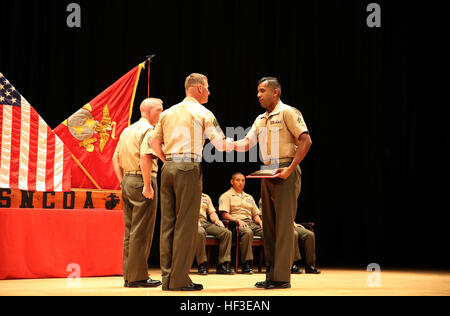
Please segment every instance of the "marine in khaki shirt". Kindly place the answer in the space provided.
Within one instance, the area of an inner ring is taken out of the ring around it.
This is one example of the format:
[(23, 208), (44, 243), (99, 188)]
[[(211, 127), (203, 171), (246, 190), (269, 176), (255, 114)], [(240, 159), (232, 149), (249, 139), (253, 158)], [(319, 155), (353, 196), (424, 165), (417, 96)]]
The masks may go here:
[(148, 131), (153, 128), (152, 126), (147, 118), (141, 117), (139, 121), (127, 127), (122, 133), (114, 154), (114, 156), (118, 161), (123, 173), (125, 174), (129, 172), (141, 172), (140, 165), (141, 151), (141, 147), (143, 144), (143, 140)]
[(219, 197), (219, 211), (221, 212), (224, 219), (229, 220), (236, 221), (239, 226), (240, 246), (240, 255), (242, 263), (242, 269), (243, 273), (252, 274), (252, 268), (253, 252), (252, 250), (253, 236), (263, 236), (263, 224), (260, 216), (260, 212), (252, 196), (244, 192), (243, 190), (245, 186), (245, 176), (241, 173), (236, 173), (232, 175), (231, 183), (232, 187), (226, 192)]
[[(208, 216), (210, 216), (216, 213), (216, 209), (214, 207), (210, 197), (206, 194), (202, 192), (202, 201), (200, 211), (199, 220), (199, 224), (204, 221), (208, 221)], [(212, 220), (213, 223), (221, 225), (217, 222), (220, 222), (219, 218), (215, 218), (215, 221)]]
[(151, 135), (151, 131), (155, 128), (152, 126), (147, 132), (141, 145), (141, 155), (151, 155), (152, 157), (152, 166), (151, 171), (152, 177), (157, 177), (158, 169), (158, 159), (156, 154), (150, 145)]
[(281, 102), (281, 86), (277, 78), (271, 77), (264, 77), (258, 83), (257, 96), (262, 108), (267, 109), (265, 113), (257, 117), (250, 131), (243, 140), (235, 142), (235, 151), (246, 151), (252, 146), (259, 142), (262, 158), (268, 169), (276, 169), (279, 177), (272, 179), (266, 178), (261, 180), (261, 197), (263, 201), (262, 213), (264, 220), (264, 251), (267, 266), (266, 280), (255, 284), (257, 288), (273, 289), (290, 288), (291, 271), (293, 254), (292, 240), (294, 239), (294, 228), (292, 224), (296, 217), (298, 197), (301, 189), (301, 171), (299, 165), (308, 152), (312, 142), (305, 122), (301, 113), (296, 109)]
[(204, 286), (192, 282), (189, 276), (189, 271), (195, 255), (199, 212), (201, 204), (202, 182), (202, 172), (200, 163), (202, 159), (203, 146), (207, 136), (216, 149), (223, 151), (233, 149), (226, 146), (231, 144), (225, 137), (213, 114), (201, 104), (208, 103), (209, 91), (209, 83), (207, 77), (201, 74), (191, 74), (186, 78), (185, 85), (186, 98), (182, 102), (171, 107), (162, 114), (160, 120), (151, 135), (151, 146), (156, 154), (164, 163), (161, 174), (161, 227), (160, 262), (162, 273), (162, 289), (175, 291), (196, 290), (202, 290)]
[[(219, 202), (219, 207), (220, 211), (227, 212), (238, 220), (243, 221), (249, 221), (260, 215), (259, 209), (256, 205), (254, 200), (252, 196), (242, 191), (242, 193), (238, 193), (232, 186), (228, 191), (221, 195)], [(237, 174), (236, 177), (240, 177)]]
[(202, 161), (203, 148), (206, 136), (216, 146), (223, 151), (223, 148), (225, 136), (212, 112), (199, 103), (195, 98), (190, 97), (186, 97), (182, 102), (172, 107), (163, 113), (159, 122), (152, 133), (152, 138), (159, 141), (164, 144), (163, 153), (165, 159), (170, 159), (182, 161), (193, 159), (198, 162)]
[(261, 153), (263, 160), (266, 165), (290, 161), (294, 158), (299, 142), (300, 135), (308, 132), (306, 124), (300, 111), (295, 108), (285, 104), (280, 100), (273, 111), (269, 113), (267, 112), (258, 116), (249, 132), (245, 137), (248, 138), (250, 147), (254, 146), (259, 141), (261, 145)]
[[(123, 137), (121, 142), (119, 139), (114, 155), (122, 169), (122, 173), (125, 174), (130, 172), (134, 172), (138, 173), (141, 172), (141, 155), (150, 154), (156, 157), (156, 155), (149, 145), (150, 135), (151, 137), (151, 131), (154, 127), (150, 123), (147, 118), (141, 116), (141, 119), (137, 122), (135, 127), (131, 128), (131, 126), (127, 127), (122, 133)], [(158, 168), (157, 159), (152, 159), (152, 168), (151, 172), (152, 176), (157, 176)]]
[(152, 98), (143, 100), (140, 108), (142, 117), (139, 121), (126, 128), (121, 135), (113, 159), (114, 170), (118, 179), (121, 183), (125, 229), (123, 247), (123, 273), (126, 287), (153, 287), (161, 285), (160, 281), (148, 279), (148, 267), (147, 260), (150, 253), (156, 216), (157, 200), (157, 185), (156, 174), (158, 170), (157, 163), (148, 147), (148, 131), (152, 128), (152, 124), (156, 124), (162, 111), (162, 100)]
[[(204, 275), (208, 274), (206, 250), (206, 235), (211, 235), (219, 239), (219, 250), (218, 263), (216, 269), (216, 274), (234, 274), (234, 270), (228, 268), (231, 257), (232, 232), (226, 228), (223, 223), (219, 218), (214, 207), (210, 197), (206, 194), (202, 192), (202, 199), (200, 211), (198, 232), (199, 236), (198, 241), (198, 246), (196, 256), (199, 274)], [(211, 221), (210, 223), (208, 220), (208, 215)]]

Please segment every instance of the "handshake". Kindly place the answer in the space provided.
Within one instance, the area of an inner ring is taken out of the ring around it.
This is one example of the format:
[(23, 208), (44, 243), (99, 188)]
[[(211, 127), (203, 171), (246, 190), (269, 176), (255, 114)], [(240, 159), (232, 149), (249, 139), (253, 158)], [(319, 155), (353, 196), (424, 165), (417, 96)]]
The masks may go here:
[(229, 152), (233, 151), (235, 146), (235, 141), (231, 138), (226, 138), (225, 142), (224, 143), (224, 151)]
[(222, 151), (230, 152), (234, 150), (240, 152), (244, 152), (249, 150), (249, 142), (248, 138), (244, 138), (240, 140), (236, 141), (235, 141), (231, 138), (227, 138), (223, 140), (222, 141)]
[(240, 140), (236, 141), (235, 141), (231, 138), (225, 138), (221, 139), (216, 140), (218, 141), (213, 141), (212, 143), (217, 150), (225, 152), (229, 152), (233, 151), (242, 152), (248, 151), (250, 147), (249, 144), (250, 143), (248, 138), (244, 138)]

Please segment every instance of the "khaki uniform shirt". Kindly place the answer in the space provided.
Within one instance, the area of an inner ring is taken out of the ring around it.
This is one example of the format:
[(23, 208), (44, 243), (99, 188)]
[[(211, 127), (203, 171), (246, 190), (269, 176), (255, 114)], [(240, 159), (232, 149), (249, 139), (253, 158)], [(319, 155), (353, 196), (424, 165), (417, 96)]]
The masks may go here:
[(228, 191), (221, 195), (219, 199), (219, 210), (227, 212), (231, 215), (241, 220), (250, 219), (251, 221), (255, 215), (260, 215), (260, 211), (255, 202), (252, 196), (244, 192), (242, 194), (238, 194), (232, 186)]
[(265, 164), (270, 164), (271, 161), (276, 162), (280, 159), (293, 158), (297, 149), (298, 139), (301, 134), (308, 132), (306, 124), (301, 113), (295, 108), (284, 104), (280, 101), (279, 103), (271, 113), (265, 113), (257, 117), (250, 131), (246, 136), (249, 140), (250, 146), (254, 146), (259, 141), (262, 158)]
[(207, 221), (207, 215), (211, 215), (211, 214), (216, 212), (216, 210), (213, 205), (210, 197), (206, 194), (202, 193), (202, 198), (200, 211), (199, 222), (202, 221)]
[(149, 130), (148, 130), (141, 145), (141, 155), (148, 154), (153, 155), (152, 164), (152, 176), (157, 176), (158, 168), (158, 158), (156, 154), (150, 145), (152, 130), (155, 128), (153, 127)]
[(224, 139), (225, 137), (213, 113), (206, 108), (193, 98), (187, 97), (180, 103), (163, 112), (157, 125), (152, 133), (152, 137), (161, 141), (164, 145), (163, 151), (167, 158), (171, 158), (178, 155), (191, 155), (195, 158), (201, 161), (205, 139), (206, 137), (213, 141), (217, 139)]
[[(123, 169), (124, 173), (131, 172), (141, 171), (140, 164), (140, 157), (142, 153), (150, 153), (147, 147), (149, 147), (148, 142), (144, 142), (144, 138), (153, 127), (147, 119), (142, 117), (139, 121), (131, 125), (124, 130), (121, 135), (113, 157), (120, 159), (119, 160), (119, 166)], [(156, 175), (158, 170), (157, 159), (153, 159), (152, 175)]]

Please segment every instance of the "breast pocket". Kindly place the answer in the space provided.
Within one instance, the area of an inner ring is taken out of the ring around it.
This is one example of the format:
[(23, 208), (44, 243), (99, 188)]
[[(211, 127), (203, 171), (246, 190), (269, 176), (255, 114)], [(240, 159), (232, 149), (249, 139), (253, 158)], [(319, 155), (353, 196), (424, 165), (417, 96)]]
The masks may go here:
[(240, 208), (241, 206), (241, 202), (242, 202), (241, 198), (232, 196), (230, 200), (230, 204), (232, 208), (233, 209)]
[(262, 120), (260, 120), (255, 126), (257, 131), (258, 139), (261, 143), (262, 140), (267, 138), (267, 133), (268, 129), (265, 122)]
[(252, 199), (245, 199), (244, 202), (245, 206), (250, 209), (253, 208), (254, 203)]
[(285, 129), (283, 124), (279, 123), (280, 124), (272, 124), (269, 129), (270, 137), (272, 145), (273, 144), (279, 144), (280, 142), (280, 138), (283, 134)]

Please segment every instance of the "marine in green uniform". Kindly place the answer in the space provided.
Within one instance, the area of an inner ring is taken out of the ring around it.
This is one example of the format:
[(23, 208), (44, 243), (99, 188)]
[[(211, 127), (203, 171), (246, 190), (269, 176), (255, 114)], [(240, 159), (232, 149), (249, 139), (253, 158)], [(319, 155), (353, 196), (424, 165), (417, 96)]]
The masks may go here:
[(180, 103), (171, 107), (162, 114), (159, 122), (152, 132), (151, 146), (159, 157), (164, 163), (161, 176), (161, 223), (160, 246), (160, 262), (162, 273), (162, 289), (177, 291), (195, 291), (202, 290), (204, 286), (192, 282), (188, 274), (197, 248), (197, 240), (199, 209), (201, 205), (202, 183), (202, 172), (200, 164), (206, 135), (217, 149), (224, 151), (227, 143), (225, 137), (212, 112), (201, 105), (207, 103), (209, 95), (209, 84), (206, 76), (199, 74), (191, 74), (185, 81), (186, 98)]
[(246, 274), (252, 274), (253, 251), (252, 246), (254, 236), (263, 236), (263, 224), (260, 216), (260, 211), (252, 196), (244, 192), (243, 190), (245, 186), (245, 177), (242, 173), (238, 172), (232, 175), (231, 183), (232, 187), (226, 192), (221, 195), (219, 199), (219, 211), (221, 212), (224, 219), (235, 221), (239, 227), (239, 232), (240, 256), (242, 263), (242, 272)]
[[(206, 235), (211, 235), (216, 237), (219, 241), (219, 246), (218, 263), (216, 267), (216, 274), (228, 274), (230, 275), (234, 274), (234, 270), (229, 268), (228, 266), (231, 259), (232, 233), (229, 229), (225, 228), (225, 226), (218, 216), (210, 198), (207, 194), (202, 193), (202, 201), (200, 211), (198, 234), (198, 245), (196, 255), (196, 259), (197, 261), (199, 274), (204, 275), (208, 274), (206, 250)], [(211, 220), (211, 222), (208, 221), (208, 215)]]
[(281, 94), (281, 86), (278, 80), (272, 77), (266, 77), (259, 80), (257, 96), (262, 107), (266, 109), (265, 113), (257, 117), (251, 129), (244, 139), (235, 143), (235, 151), (246, 151), (259, 141), (262, 157), (267, 169), (276, 169), (279, 173), (279, 177), (274, 179), (261, 179), (261, 195), (263, 202), (262, 214), (264, 221), (264, 248), (266, 263), (268, 267), (265, 281), (259, 282), (254, 286), (270, 289), (287, 288), (291, 287), (290, 281), (293, 256), (293, 243), (294, 233), (293, 224), (297, 209), (297, 201), (301, 187), (301, 171), (299, 165), (306, 155), (312, 143), (309, 133), (302, 115), (296, 108), (286, 105), (280, 100)]
[(152, 98), (143, 100), (140, 108), (142, 117), (139, 121), (126, 128), (121, 135), (113, 159), (114, 169), (119, 181), (121, 182), (125, 228), (123, 248), (123, 273), (125, 281), (125, 287), (155, 287), (161, 285), (161, 281), (151, 279), (148, 275), (148, 259), (152, 242), (157, 208), (157, 186), (156, 177), (158, 169), (157, 159), (153, 159), (153, 154), (145, 137), (157, 122), (162, 111), (162, 100)]

